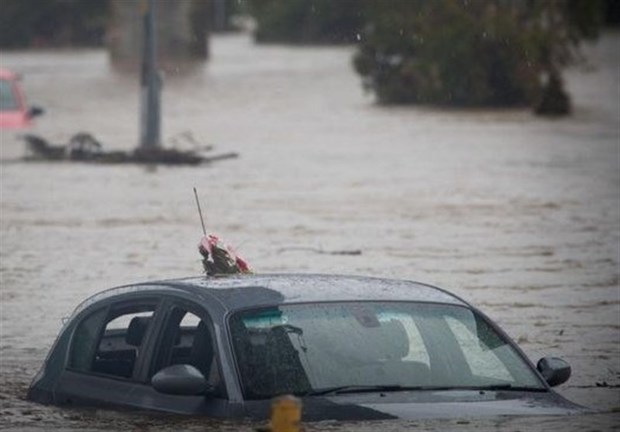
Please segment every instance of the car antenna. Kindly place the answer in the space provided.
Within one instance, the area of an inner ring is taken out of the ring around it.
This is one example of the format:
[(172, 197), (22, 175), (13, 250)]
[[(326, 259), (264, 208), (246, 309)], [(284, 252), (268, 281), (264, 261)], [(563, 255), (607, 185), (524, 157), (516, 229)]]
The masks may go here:
[(205, 236), (207, 235), (204, 220), (201, 209), (196, 187), (193, 187), (193, 189), (195, 197), (197, 207), (201, 223), (203, 234)]
[(205, 271), (208, 276), (214, 276), (227, 274), (246, 273), (252, 273), (248, 263), (235, 253), (233, 249), (224, 244), (216, 235), (211, 234), (207, 235), (204, 220), (196, 187), (193, 187), (194, 194), (199, 215), (203, 232), (203, 237), (199, 245), (198, 249), (203, 258), (202, 262)]

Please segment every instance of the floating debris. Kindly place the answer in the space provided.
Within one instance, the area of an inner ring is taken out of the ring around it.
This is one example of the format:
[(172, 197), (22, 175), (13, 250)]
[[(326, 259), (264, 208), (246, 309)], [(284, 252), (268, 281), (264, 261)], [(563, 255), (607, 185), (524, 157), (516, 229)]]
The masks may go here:
[(355, 256), (362, 255), (362, 251), (358, 249), (344, 250), (334, 250), (328, 251), (321, 248), (305, 247), (286, 247), (278, 249), (277, 253), (282, 253), (288, 251), (308, 251), (313, 252), (318, 254), (335, 255), (342, 255)]
[(140, 148), (130, 152), (120, 151), (104, 151), (101, 143), (90, 134), (85, 132), (80, 132), (73, 136), (66, 145), (53, 145), (43, 138), (39, 136), (27, 134), (20, 137), (25, 141), (27, 149), (26, 161), (66, 161), (117, 164), (127, 163), (142, 164), (187, 165), (195, 165), (239, 157), (237, 153), (231, 152), (208, 157), (202, 155), (199, 151), (212, 150), (211, 146), (204, 146), (198, 150), (180, 150), (172, 148), (156, 148), (147, 150)]
[(61, 160), (66, 158), (66, 146), (56, 146), (50, 145), (48, 141), (38, 136), (28, 134), (20, 137), (26, 142), (27, 149), (29, 153), (26, 157), (27, 160), (37, 159), (54, 160)]

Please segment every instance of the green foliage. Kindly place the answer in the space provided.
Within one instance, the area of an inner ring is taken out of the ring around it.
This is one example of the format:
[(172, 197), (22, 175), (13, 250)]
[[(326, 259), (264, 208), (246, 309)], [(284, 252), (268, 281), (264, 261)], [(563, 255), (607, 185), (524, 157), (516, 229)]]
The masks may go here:
[(0, 47), (11, 48), (18, 48), (32, 46), (87, 45), (102, 45), (109, 0), (86, 1), (82, 0), (1, 0), (0, 9)]
[(531, 0), (526, 2), (505, 0), (392, 0), (390, 1), (368, 1), (367, 24), (354, 61), (355, 68), (362, 76), (365, 87), (375, 92), (381, 103), (423, 103), (460, 106), (510, 106), (534, 103), (541, 97), (540, 75), (553, 73), (558, 77), (557, 71), (574, 57), (572, 49), (583, 37), (595, 37), (602, 18), (601, 4), (595, 0)]
[(249, 0), (248, 4), (250, 13), (256, 18), (257, 26), (255, 37), (258, 42), (313, 43), (349, 43), (355, 40), (363, 21), (363, 2), (358, 0)]
[(604, 21), (607, 4), (601, 0), (567, 0), (564, 4), (567, 21), (568, 31), (573, 42), (578, 43), (580, 39), (584, 38), (591, 39), (596, 39), (599, 35), (599, 31)]

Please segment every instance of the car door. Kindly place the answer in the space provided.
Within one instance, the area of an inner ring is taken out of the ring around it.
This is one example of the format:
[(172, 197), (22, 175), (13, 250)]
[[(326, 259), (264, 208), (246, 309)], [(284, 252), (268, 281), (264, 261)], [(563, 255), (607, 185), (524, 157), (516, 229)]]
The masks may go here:
[(158, 391), (148, 384), (141, 402), (142, 408), (187, 414), (199, 414), (214, 417), (230, 417), (232, 413), (227, 396), (226, 386), (222, 376), (219, 351), (217, 344), (212, 321), (208, 313), (198, 305), (184, 300), (169, 298), (163, 306), (162, 318), (156, 331), (150, 362), (144, 365), (143, 378), (144, 383), (150, 383), (154, 375), (163, 369), (176, 365), (191, 365), (203, 375), (209, 386), (208, 390), (201, 394), (190, 395), (166, 394)]
[(146, 390), (150, 388), (142, 377), (145, 362), (151, 357), (155, 329), (162, 313), (162, 299), (155, 297), (143, 297), (115, 302), (109, 302), (105, 305), (89, 308), (78, 321), (72, 334), (66, 364), (54, 391), (55, 402), (61, 404), (110, 405), (117, 406), (139, 406)]
[[(152, 355), (142, 371), (143, 381), (147, 383), (140, 406), (144, 408), (186, 414), (200, 414), (212, 417), (230, 417), (231, 413), (224, 380), (222, 376), (219, 351), (216, 340), (213, 323), (208, 313), (198, 305), (185, 300), (169, 298), (165, 303), (164, 309), (152, 350)], [(150, 385), (153, 376), (163, 369), (175, 365), (192, 365), (204, 376), (208, 384), (208, 390), (201, 394), (189, 395), (167, 394), (159, 392)]]
[[(145, 409), (149, 409), (188, 414), (201, 414), (217, 417), (228, 417), (230, 413), (225, 384), (220, 376), (220, 363), (212, 321), (206, 311), (196, 304), (169, 296), (151, 297), (133, 297), (129, 300), (121, 300), (99, 307), (93, 306), (78, 318), (71, 336), (66, 364), (54, 390), (54, 401), (60, 404), (118, 406)], [(192, 395), (171, 395), (156, 391), (151, 384), (151, 379), (160, 369), (176, 364), (188, 364), (197, 368), (211, 385), (212, 389), (208, 394)]]

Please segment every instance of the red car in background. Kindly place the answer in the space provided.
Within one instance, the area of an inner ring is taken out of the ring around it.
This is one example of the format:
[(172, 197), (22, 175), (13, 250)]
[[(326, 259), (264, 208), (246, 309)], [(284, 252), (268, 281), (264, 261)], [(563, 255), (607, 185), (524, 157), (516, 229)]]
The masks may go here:
[(19, 84), (19, 76), (9, 70), (0, 68), (0, 129), (19, 129), (29, 127), (32, 123), (32, 118), (42, 114), (43, 110), (38, 107), (27, 107), (24, 95)]

